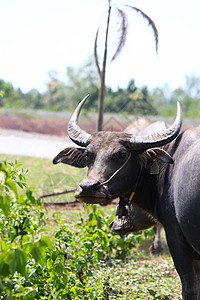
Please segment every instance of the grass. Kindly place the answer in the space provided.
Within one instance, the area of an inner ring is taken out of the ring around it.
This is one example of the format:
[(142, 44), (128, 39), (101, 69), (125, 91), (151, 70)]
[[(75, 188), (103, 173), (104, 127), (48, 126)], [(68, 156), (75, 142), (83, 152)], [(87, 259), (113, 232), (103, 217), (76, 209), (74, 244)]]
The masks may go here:
[[(134, 299), (163, 299), (177, 300), (181, 299), (181, 284), (168, 250), (163, 231), (162, 236), (165, 246), (165, 251), (164, 255), (157, 257), (150, 256), (148, 250), (151, 243), (151, 239), (146, 239), (131, 252), (126, 262), (114, 259), (104, 262), (99, 263), (94, 273), (95, 275), (89, 279), (91, 286), (95, 286), (97, 282), (103, 285), (105, 290), (105, 299), (119, 299), (123, 300)], [(28, 168), (29, 172), (27, 178), (28, 184), (33, 187), (36, 195), (64, 190), (64, 189), (76, 187), (80, 181), (86, 174), (86, 170), (74, 168), (66, 165), (56, 165), (55, 167), (49, 159), (45, 159), (21, 156), (4, 155), (0, 154), (0, 160), (6, 160), (9, 162), (17, 161), (23, 164), (23, 169)], [(53, 221), (54, 216), (57, 214), (71, 229), (76, 222), (80, 215), (84, 217), (87, 215), (83, 204), (72, 209), (64, 207), (60, 209), (54, 207), (47, 210), (49, 218), (47, 225), (52, 231), (56, 225)], [(70, 201), (74, 199), (72, 194), (56, 197), (52, 197), (44, 200), (47, 201)], [(114, 215), (114, 206), (103, 207), (103, 210), (109, 215)]]
[(127, 263), (123, 263), (119, 261), (112, 262), (110, 266), (101, 266), (101, 269), (97, 271), (97, 278), (102, 281), (102, 274), (104, 275), (104, 279), (107, 279), (109, 287), (110, 299), (171, 299), (175, 300), (181, 299), (180, 292), (180, 279), (177, 280), (177, 275), (171, 258), (165, 257), (166, 256), (156, 258), (152, 257), (144, 257), (144, 253), (139, 254), (138, 256), (136, 252), (128, 261)]
[[(76, 168), (66, 165), (62, 164), (54, 165), (50, 159), (38, 158), (25, 156), (9, 155), (0, 154), (0, 161), (6, 160), (10, 162), (15, 162), (15, 160), (22, 164), (24, 169), (26, 168), (30, 171), (27, 176), (27, 181), (30, 187), (33, 187), (36, 194), (38, 196), (49, 193), (62, 191), (66, 189), (76, 188), (81, 180), (86, 174), (86, 169), (80, 169)], [(74, 200), (73, 193), (65, 194), (60, 196), (45, 198), (45, 202), (52, 201), (69, 201)]]

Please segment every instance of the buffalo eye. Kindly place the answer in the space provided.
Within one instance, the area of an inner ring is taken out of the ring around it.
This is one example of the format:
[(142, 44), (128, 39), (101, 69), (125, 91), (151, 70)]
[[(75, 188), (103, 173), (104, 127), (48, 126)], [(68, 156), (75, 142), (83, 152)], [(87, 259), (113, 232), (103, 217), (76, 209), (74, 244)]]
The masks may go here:
[(86, 150), (85, 154), (87, 162), (87, 165), (91, 164), (91, 163), (95, 158), (95, 154), (94, 153), (87, 150)]
[(120, 151), (116, 153), (116, 156), (118, 160), (123, 160), (121, 161), (126, 160), (127, 156), (127, 152), (123, 151)]

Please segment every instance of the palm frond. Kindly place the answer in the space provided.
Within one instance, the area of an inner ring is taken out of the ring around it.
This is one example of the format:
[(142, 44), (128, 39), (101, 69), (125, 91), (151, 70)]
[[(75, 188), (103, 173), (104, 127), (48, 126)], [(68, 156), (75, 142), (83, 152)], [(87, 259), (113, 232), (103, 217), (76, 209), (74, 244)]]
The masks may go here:
[(98, 72), (98, 73), (101, 78), (101, 71), (100, 67), (99, 60), (97, 52), (97, 45), (98, 37), (99, 29), (98, 27), (96, 34), (94, 48), (94, 52), (95, 62)]
[(128, 5), (124, 5), (127, 7), (132, 9), (141, 14), (143, 18), (147, 20), (150, 27), (152, 28), (155, 39), (156, 52), (158, 52), (158, 31), (155, 25), (155, 24), (151, 18), (141, 10), (136, 7)]
[(116, 50), (111, 60), (112, 61), (114, 61), (120, 53), (123, 48), (125, 44), (128, 30), (128, 19), (126, 13), (122, 10), (116, 7), (120, 20), (120, 26), (118, 30), (118, 42)]

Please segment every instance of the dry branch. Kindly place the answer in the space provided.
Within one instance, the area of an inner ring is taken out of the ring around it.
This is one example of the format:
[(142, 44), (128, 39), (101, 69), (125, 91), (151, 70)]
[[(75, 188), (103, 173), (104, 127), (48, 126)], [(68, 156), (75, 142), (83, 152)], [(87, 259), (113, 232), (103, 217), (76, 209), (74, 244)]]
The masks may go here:
[[(74, 200), (74, 201), (52, 202), (43, 202), (41, 203), (45, 206), (50, 206), (55, 205), (60, 206), (71, 205), (78, 204), (82, 203), (77, 200)], [(49, 197), (58, 196), (63, 194), (75, 192), (76, 190), (76, 188), (72, 189), (65, 190), (61, 192), (59, 192), (47, 194), (42, 195), (39, 197), (40, 199)], [(112, 204), (116, 205), (117, 203), (118, 202), (111, 201), (110, 205), (111, 204)]]
[(72, 201), (58, 202), (43, 202), (42, 204), (45, 206), (58, 206), (73, 205), (79, 204), (81, 203), (77, 200)]
[(42, 198), (40, 199), (54, 196), (58, 196), (63, 194), (75, 192), (76, 188), (72, 189), (65, 190), (61, 192), (52, 193), (48, 194), (41, 195), (39, 198)]

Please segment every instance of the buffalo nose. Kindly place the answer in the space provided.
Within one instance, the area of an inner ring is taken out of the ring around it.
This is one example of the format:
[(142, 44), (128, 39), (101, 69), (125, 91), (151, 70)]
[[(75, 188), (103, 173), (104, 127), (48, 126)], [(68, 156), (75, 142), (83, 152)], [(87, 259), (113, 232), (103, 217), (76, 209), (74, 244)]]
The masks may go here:
[(80, 186), (83, 192), (89, 191), (93, 190), (93, 191), (98, 189), (99, 185), (99, 182), (92, 180), (84, 179), (86, 180), (83, 180), (80, 184)]

